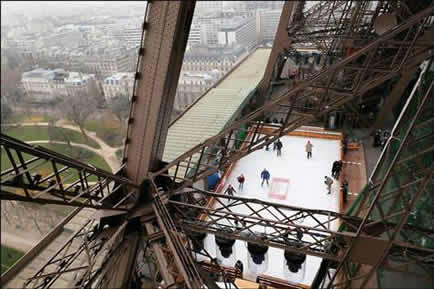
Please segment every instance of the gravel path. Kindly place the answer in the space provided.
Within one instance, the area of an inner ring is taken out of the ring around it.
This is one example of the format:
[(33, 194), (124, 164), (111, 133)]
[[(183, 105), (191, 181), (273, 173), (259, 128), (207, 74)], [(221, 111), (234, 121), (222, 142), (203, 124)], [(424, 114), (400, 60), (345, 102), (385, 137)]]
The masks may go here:
[(18, 235), (17, 233), (12, 231), (6, 230), (2, 226), (1, 243), (1, 244), (6, 246), (9, 247), (17, 249), (25, 253), (38, 243), (39, 239), (40, 239), (39, 236), (35, 236), (34, 234), (25, 234), (25, 233), (21, 231), (20, 231)]

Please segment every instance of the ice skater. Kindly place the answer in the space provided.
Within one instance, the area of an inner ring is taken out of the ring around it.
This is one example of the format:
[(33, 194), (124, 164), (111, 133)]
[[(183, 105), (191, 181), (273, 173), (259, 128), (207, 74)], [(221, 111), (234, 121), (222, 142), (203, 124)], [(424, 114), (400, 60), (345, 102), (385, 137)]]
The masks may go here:
[(269, 171), (265, 168), (264, 169), (261, 173), (261, 177), (262, 181), (261, 185), (262, 187), (264, 183), (266, 180), (267, 185), (269, 185), (269, 181), (270, 175)]
[(242, 278), (243, 272), (243, 262), (242, 264), (241, 260), (237, 260), (237, 262), (236, 262), (234, 267), (236, 267), (234, 268), (240, 272), (241, 279)]
[(342, 160), (339, 160), (337, 164), (335, 174), (335, 178), (338, 179), (342, 168), (343, 164)]
[(282, 141), (281, 143), (280, 139), (278, 139), (276, 144), (277, 154), (278, 157), (281, 156), (281, 150), (283, 146)]
[(237, 180), (239, 184), (238, 188), (241, 192), (243, 190), (243, 186), (245, 181), (245, 178), (243, 174), (241, 174), (241, 175), (237, 177)]
[(339, 164), (339, 160), (338, 162), (337, 160), (333, 162), (332, 169), (331, 173), (332, 177), (336, 179), (337, 178), (336, 176)]
[(234, 196), (234, 192), (235, 194), (236, 192), (232, 186), (233, 185), (229, 184), (225, 192), (223, 193), (228, 195), (230, 196)]
[(328, 193), (329, 195), (331, 192), (331, 187), (333, 183), (333, 179), (327, 176), (325, 176), (325, 181), (323, 182), (327, 185)]
[(311, 142), (310, 141), (309, 139), (307, 143), (305, 146), (305, 147), (307, 154), (307, 159), (312, 158), (312, 150), (313, 146)]

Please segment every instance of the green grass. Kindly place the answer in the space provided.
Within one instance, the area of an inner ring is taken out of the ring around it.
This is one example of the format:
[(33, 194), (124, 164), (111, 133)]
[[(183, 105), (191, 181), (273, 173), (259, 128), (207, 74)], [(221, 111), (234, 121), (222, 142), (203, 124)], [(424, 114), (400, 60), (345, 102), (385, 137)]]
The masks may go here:
[(9, 269), (20, 257), (24, 255), (24, 253), (18, 250), (1, 245), (1, 274)]
[[(90, 151), (83, 148), (76, 147), (72, 147), (72, 151), (67, 144), (39, 144), (41, 146), (54, 151), (60, 153), (67, 155), (85, 163), (89, 163), (95, 167), (111, 172), (110, 168), (103, 158), (95, 153)], [(1, 152), (1, 171), (11, 167), (11, 165), (6, 153), (3, 149)], [(31, 173), (38, 173), (51, 172), (52, 170), (51, 164), (47, 163), (31, 171)], [(70, 183), (78, 179), (78, 176), (75, 172), (69, 179), (64, 182)], [(24, 161), (31, 159), (31, 156), (27, 154), (23, 154)], [(87, 180), (92, 181), (98, 180), (94, 177), (91, 177)], [(68, 174), (61, 174), (64, 178)], [(59, 169), (63, 166), (59, 166), (58, 169)]]
[(19, 112), (15, 112), (12, 116), (10, 120), (11, 123), (15, 123), (32, 122), (48, 122), (49, 118), (45, 114), (26, 112), (25, 113)]
[[(19, 127), (8, 128), (4, 133), (12, 137), (25, 141), (49, 140), (50, 138), (48, 126), (23, 126)], [(97, 142), (89, 138), (87, 143), (84, 136), (80, 133), (76, 131), (70, 129), (55, 127), (53, 135), (53, 140), (58, 141), (66, 141), (62, 137), (62, 133), (68, 136), (69, 140), (76, 143), (86, 144), (90, 146), (98, 149), (100, 147)]]
[(117, 158), (121, 163), (122, 161), (124, 148), (123, 148), (116, 150), (116, 151), (115, 153)]
[(86, 130), (96, 132), (97, 137), (101, 138), (105, 142), (110, 146), (117, 147), (123, 145), (123, 136), (124, 138), (126, 128), (121, 129), (119, 121), (107, 120), (91, 120), (86, 122), (85, 127)]

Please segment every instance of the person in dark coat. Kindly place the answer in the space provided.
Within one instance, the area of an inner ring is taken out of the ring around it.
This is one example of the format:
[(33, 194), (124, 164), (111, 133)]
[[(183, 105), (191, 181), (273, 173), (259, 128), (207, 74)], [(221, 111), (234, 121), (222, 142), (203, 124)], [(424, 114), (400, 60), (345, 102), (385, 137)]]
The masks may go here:
[(339, 160), (337, 164), (335, 174), (335, 178), (338, 179), (342, 168), (343, 164), (342, 160)]
[(238, 187), (241, 192), (243, 190), (243, 186), (245, 181), (245, 178), (243, 174), (241, 174), (241, 175), (237, 177), (237, 181), (239, 182), (239, 187)]
[(277, 152), (277, 156), (281, 156), (281, 150), (283, 146), (283, 143), (279, 140), (281, 139), (278, 139), (276, 145)]
[(379, 147), (381, 144), (381, 130), (376, 130), (374, 137), (373, 147)]
[(347, 147), (348, 145), (347, 140), (348, 139), (344, 138), (343, 143), (343, 154), (345, 155), (347, 151)]
[(339, 160), (338, 162), (337, 160), (333, 162), (332, 169), (332, 174), (331, 172), (332, 177), (336, 179), (336, 177), (337, 179), (336, 174), (339, 164)]
[(234, 267), (239, 271), (240, 271), (241, 278), (242, 278), (243, 272), (243, 262), (242, 264), (241, 260), (237, 260), (237, 262), (236, 262)]
[(262, 181), (261, 185), (262, 187), (264, 183), (266, 180), (267, 185), (269, 185), (270, 174), (269, 172), (265, 167), (264, 169), (261, 173), (261, 177)]
[(233, 196), (236, 192), (232, 186), (233, 185), (229, 184), (225, 192), (223, 193), (228, 195), (230, 196)]
[(348, 184), (347, 180), (344, 180), (343, 184), (342, 185), (343, 201), (345, 205), (347, 202), (348, 188)]

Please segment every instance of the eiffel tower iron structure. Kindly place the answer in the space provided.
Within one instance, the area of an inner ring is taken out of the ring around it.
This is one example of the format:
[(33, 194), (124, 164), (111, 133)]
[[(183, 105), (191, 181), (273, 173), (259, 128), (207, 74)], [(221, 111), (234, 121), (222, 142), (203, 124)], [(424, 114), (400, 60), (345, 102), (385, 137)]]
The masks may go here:
[[(418, 223), (410, 222), (411, 215), (423, 210), (423, 202), (433, 202), (433, 95), (431, 71), (434, 47), (434, 4), (430, 1), (320, 1), (308, 8), (305, 1), (285, 1), (282, 13), (263, 78), (256, 90), (256, 107), (250, 113), (235, 121), (218, 134), (207, 139), (167, 164), (162, 158), (177, 86), (196, 1), (148, 1), (143, 22), (143, 34), (140, 48), (122, 166), (115, 174), (98, 169), (61, 154), (1, 134), (0, 144), (12, 166), (1, 172), (0, 199), (71, 206), (77, 209), (61, 223), (66, 223), (83, 208), (96, 209), (100, 214), (84, 223), (41, 267), (37, 272), (23, 283), (23, 288), (54, 288), (63, 274), (75, 274), (69, 288), (220, 288), (216, 283), (217, 277), (230, 288), (238, 288), (234, 281), (239, 272), (219, 265), (212, 253), (201, 251), (206, 261), (197, 261), (195, 245), (204, 233), (234, 240), (243, 240), (261, 246), (280, 248), (296, 254), (312, 255), (323, 259), (311, 288), (366, 288), (379, 269), (415, 275), (432, 280), (434, 249), (432, 220)], [(425, 68), (418, 74), (418, 80), (406, 102), (365, 189), (349, 213), (343, 213), (284, 205), (236, 196), (228, 196), (204, 190), (196, 186), (197, 182), (245, 156), (262, 148), (303, 125), (308, 125), (339, 109), (354, 110), (354, 106), (373, 97), (368, 92), (390, 81), (393, 86), (377, 119), (382, 119), (398, 99), (421, 63)], [(319, 71), (305, 74), (293, 85), (279, 86), (286, 58), (297, 58), (302, 47), (319, 51)], [(264, 117), (278, 112), (285, 115), (283, 124), (272, 125), (272, 138), (260, 135)], [(26, 266), (25, 259), (2, 275), (2, 287)], [(237, 134), (246, 126), (250, 133), (243, 146), (233, 146)], [(35, 168), (49, 166), (51, 173), (43, 177), (34, 174)], [(264, 235), (252, 230), (253, 225), (266, 228)], [(311, 226), (300, 225), (297, 219), (310, 219)], [(329, 228), (332, 221), (340, 224), (338, 231)], [(296, 236), (299, 231), (306, 237), (302, 241)], [(210, 200), (220, 206), (210, 206)], [(77, 175), (76, 181), (67, 181)]]

